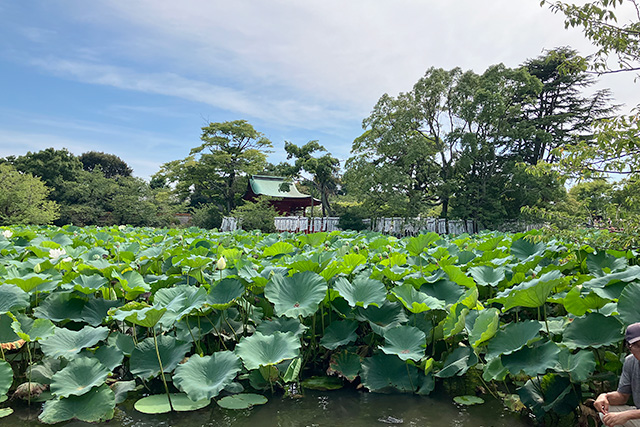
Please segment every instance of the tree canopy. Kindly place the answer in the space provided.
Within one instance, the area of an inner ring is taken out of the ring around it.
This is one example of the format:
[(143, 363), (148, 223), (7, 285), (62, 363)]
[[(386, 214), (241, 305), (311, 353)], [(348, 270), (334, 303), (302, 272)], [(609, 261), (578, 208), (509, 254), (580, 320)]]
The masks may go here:
[(0, 165), (0, 199), (0, 225), (49, 224), (59, 217), (59, 207), (55, 201), (47, 200), (50, 190), (41, 179), (29, 173), (21, 172), (9, 164), (4, 163)]

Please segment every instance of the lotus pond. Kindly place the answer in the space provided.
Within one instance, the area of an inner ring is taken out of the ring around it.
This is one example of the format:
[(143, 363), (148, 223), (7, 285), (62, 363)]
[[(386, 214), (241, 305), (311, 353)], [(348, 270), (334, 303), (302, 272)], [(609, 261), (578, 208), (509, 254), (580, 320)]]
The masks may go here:
[(640, 269), (636, 252), (602, 251), (565, 242), (545, 241), (535, 232), (524, 234), (491, 233), (448, 237), (432, 233), (401, 239), (374, 233), (261, 234), (245, 232), (221, 233), (196, 229), (77, 228), (69, 227), (5, 227), (0, 238), (0, 401), (0, 417), (19, 417), (24, 405), (38, 409), (39, 422), (52, 424), (73, 419), (90, 422), (107, 421), (132, 401), (136, 412), (150, 414), (218, 410), (228, 414), (257, 413), (280, 402), (309, 402), (308, 390), (348, 389), (360, 399), (411, 399), (445, 392), (461, 406), (497, 400), (513, 411), (527, 412), (539, 420), (562, 422), (573, 416), (581, 399), (615, 385), (622, 365), (624, 325), (640, 320)]

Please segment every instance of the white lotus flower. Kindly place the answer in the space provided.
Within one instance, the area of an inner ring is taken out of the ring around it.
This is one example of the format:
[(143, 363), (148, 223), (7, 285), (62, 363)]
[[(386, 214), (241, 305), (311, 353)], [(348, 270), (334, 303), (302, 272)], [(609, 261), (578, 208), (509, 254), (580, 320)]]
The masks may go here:
[(6, 240), (12, 237), (13, 236), (13, 232), (10, 230), (4, 230), (2, 233), (2, 234)]
[(62, 262), (71, 262), (72, 260), (72, 258), (71, 257), (67, 257), (63, 259), (62, 258)]
[(66, 251), (62, 248), (58, 249), (53, 248), (55, 249), (51, 249), (49, 253), (49, 257), (54, 260), (64, 255), (66, 255)]
[(221, 256), (216, 263), (216, 268), (219, 270), (225, 269), (226, 267), (226, 262), (225, 258)]
[(126, 226), (124, 225), (119, 225), (119, 227), (118, 227), (120, 231), (125, 230), (126, 228)]

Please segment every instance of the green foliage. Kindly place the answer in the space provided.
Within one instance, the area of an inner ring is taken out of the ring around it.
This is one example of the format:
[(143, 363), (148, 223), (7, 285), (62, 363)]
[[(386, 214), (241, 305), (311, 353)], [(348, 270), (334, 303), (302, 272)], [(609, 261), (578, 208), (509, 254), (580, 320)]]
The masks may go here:
[(90, 172), (99, 168), (103, 173), (106, 178), (113, 178), (117, 176), (131, 176), (133, 171), (122, 159), (115, 155), (102, 152), (88, 151), (79, 156), (79, 159), (82, 164), (84, 170)]
[(254, 202), (247, 201), (243, 205), (236, 208), (229, 214), (234, 217), (239, 218), (241, 227), (246, 230), (259, 230), (265, 233), (269, 233), (276, 232), (274, 218), (279, 215), (276, 209), (269, 202), (270, 198), (261, 196)]
[(204, 204), (192, 209), (191, 220), (191, 224), (194, 226), (206, 229), (220, 228), (223, 216), (219, 207), (211, 202), (207, 204)]
[(9, 164), (0, 164), (0, 184), (2, 188), (0, 195), (0, 225), (36, 224), (50, 224), (59, 217), (59, 207), (57, 203), (46, 199), (51, 190), (39, 179), (28, 173), (21, 173)]

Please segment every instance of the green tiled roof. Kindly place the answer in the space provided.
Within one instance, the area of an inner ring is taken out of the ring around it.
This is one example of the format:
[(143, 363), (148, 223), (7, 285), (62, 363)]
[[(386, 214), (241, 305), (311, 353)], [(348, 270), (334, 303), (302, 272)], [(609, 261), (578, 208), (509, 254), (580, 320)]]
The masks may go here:
[(311, 196), (299, 192), (294, 183), (288, 181), (289, 191), (281, 191), (280, 186), (286, 182), (284, 177), (279, 177), (255, 175), (250, 178), (250, 186), (253, 192), (257, 195), (264, 195), (274, 197), (278, 197), (302, 199), (309, 199)]

